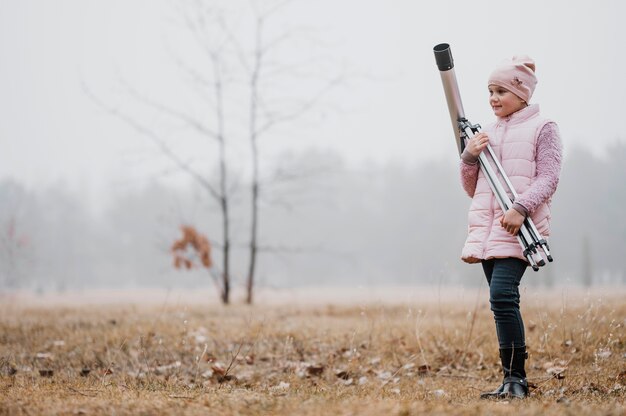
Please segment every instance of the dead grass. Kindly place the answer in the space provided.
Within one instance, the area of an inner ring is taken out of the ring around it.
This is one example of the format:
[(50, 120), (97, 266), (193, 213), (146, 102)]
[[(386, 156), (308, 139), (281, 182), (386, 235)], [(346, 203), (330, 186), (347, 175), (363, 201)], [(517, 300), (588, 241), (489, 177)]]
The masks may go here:
[(0, 414), (239, 414), (358, 415), (477, 414), (562, 415), (626, 415), (626, 350), (625, 341), (626, 307), (623, 290), (606, 294), (548, 295), (524, 293), (523, 310), (527, 328), (527, 341), (531, 355), (528, 371), (533, 388), (531, 398), (522, 402), (486, 402), (477, 399), (479, 392), (494, 388), (500, 381), (493, 320), (484, 293), (468, 295), (462, 299), (439, 299), (436, 288), (431, 295), (410, 303), (307, 304), (207, 306), (166, 303), (160, 306), (128, 303), (104, 305), (54, 306), (29, 306), (20, 301), (4, 302), (0, 309)]

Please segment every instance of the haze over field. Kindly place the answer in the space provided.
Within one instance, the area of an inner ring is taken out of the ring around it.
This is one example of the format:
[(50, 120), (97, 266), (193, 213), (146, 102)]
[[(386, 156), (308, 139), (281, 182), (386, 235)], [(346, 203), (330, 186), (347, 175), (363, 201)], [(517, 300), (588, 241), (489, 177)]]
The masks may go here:
[[(259, 142), (261, 188), (260, 205), (258, 285), (272, 287), (342, 284), (481, 284), (480, 268), (463, 265), (458, 259), (464, 238), (467, 203), (457, 177), (457, 156), (432, 47), (439, 42), (451, 43), (467, 116), (484, 125), (492, 119), (487, 103), (485, 77), (500, 60), (522, 52), (536, 59), (539, 82), (533, 101), (541, 104), (543, 114), (559, 122), (566, 155), (561, 186), (554, 198), (553, 247), (556, 261), (545, 270), (524, 278), (529, 285), (622, 284), (626, 279), (626, 221), (624, 217), (626, 140), (621, 125), (626, 85), (620, 81), (626, 62), (621, 50), (626, 30), (620, 20), (626, 10), (621, 2), (526, 2), (523, 11), (517, 5), (488, 2), (333, 2), (325, 0), (315, 2), (293, 1), (280, 6), (267, 21), (264, 40), (277, 41), (261, 74), (262, 120), (313, 103), (307, 111), (269, 131)], [(194, 3), (143, 0), (106, 2), (10, 0), (0, 3), (0, 225), (0, 285), (35, 289), (132, 286), (199, 286), (209, 284), (206, 271), (174, 272), (169, 248), (183, 223), (194, 224), (214, 242), (215, 263), (219, 265), (221, 226), (218, 203), (179, 166), (191, 166), (209, 182), (218, 184), (218, 147), (159, 106), (166, 106), (215, 127), (212, 96), (200, 85), (210, 77), (209, 61), (190, 32), (185, 16), (194, 15)], [(222, 7), (228, 35), (239, 40), (225, 52), (225, 111), (233, 248), (233, 279), (238, 288), (244, 284), (250, 223), (251, 151), (247, 140), (249, 116), (245, 73), (239, 57), (254, 51), (254, 7), (261, 11), (269, 2), (200, 2)], [(180, 157), (178, 166), (156, 142), (110, 110), (118, 111), (155, 132)]]

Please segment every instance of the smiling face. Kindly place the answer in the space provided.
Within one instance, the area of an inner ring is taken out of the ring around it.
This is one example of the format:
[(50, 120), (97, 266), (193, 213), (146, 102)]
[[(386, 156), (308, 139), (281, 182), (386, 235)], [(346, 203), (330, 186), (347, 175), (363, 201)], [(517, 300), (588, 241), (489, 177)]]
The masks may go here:
[(527, 106), (526, 102), (516, 95), (503, 87), (495, 85), (488, 85), (489, 93), (489, 102), (494, 112), (497, 117), (506, 117)]

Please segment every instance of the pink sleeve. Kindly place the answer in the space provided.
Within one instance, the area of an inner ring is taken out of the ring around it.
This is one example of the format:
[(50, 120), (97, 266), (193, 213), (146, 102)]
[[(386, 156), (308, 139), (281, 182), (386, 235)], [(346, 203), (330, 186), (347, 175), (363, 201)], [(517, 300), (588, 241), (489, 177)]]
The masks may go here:
[(479, 162), (471, 163), (467, 162), (463, 159), (461, 159), (460, 166), (460, 171), (461, 181), (463, 188), (467, 194), (471, 197), (473, 197), (475, 192), (478, 177), (479, 169)]
[(515, 202), (523, 206), (529, 214), (532, 214), (540, 205), (549, 200), (556, 190), (559, 180), (561, 168), (562, 154), (562, 146), (558, 127), (555, 123), (551, 122), (543, 127), (538, 138), (536, 148), (536, 175), (531, 185), (523, 194), (519, 195)]

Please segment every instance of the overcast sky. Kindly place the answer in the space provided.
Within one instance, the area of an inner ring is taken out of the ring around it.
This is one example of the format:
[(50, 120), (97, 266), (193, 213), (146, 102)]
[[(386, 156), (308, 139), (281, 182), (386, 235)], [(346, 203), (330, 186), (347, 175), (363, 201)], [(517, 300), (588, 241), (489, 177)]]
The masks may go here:
[[(317, 121), (293, 126), (289, 134), (278, 135), (266, 144), (265, 152), (276, 154), (285, 149), (304, 151), (312, 147), (329, 148), (341, 153), (350, 163), (398, 161), (408, 163), (457, 157), (441, 84), (432, 53), (433, 45), (443, 42), (451, 43), (466, 114), (472, 121), (485, 124), (493, 119), (487, 101), (486, 77), (498, 62), (515, 54), (526, 53), (536, 60), (539, 83), (532, 101), (540, 104), (543, 114), (559, 123), (566, 150), (576, 145), (588, 146), (600, 153), (613, 142), (626, 139), (623, 128), (626, 91), (624, 42), (626, 31), (622, 21), (626, 11), (622, 1), (541, 1), (507, 2), (498, 1), (318, 0), (293, 2), (278, 15), (277, 24), (317, 29), (315, 35), (326, 55), (358, 75), (329, 96), (330, 105), (319, 111)], [(34, 188), (64, 181), (71, 188), (88, 192), (92, 200), (126, 180), (139, 183), (152, 172), (169, 167), (166, 159), (158, 157), (153, 145), (119, 120), (104, 113), (83, 93), (82, 80), (103, 97), (117, 89), (120, 77), (167, 101), (174, 101), (177, 93), (168, 80), (177, 76), (167, 45), (173, 43), (181, 29), (174, 24), (175, 2), (164, 0), (0, 0), (0, 178), (12, 177)]]

